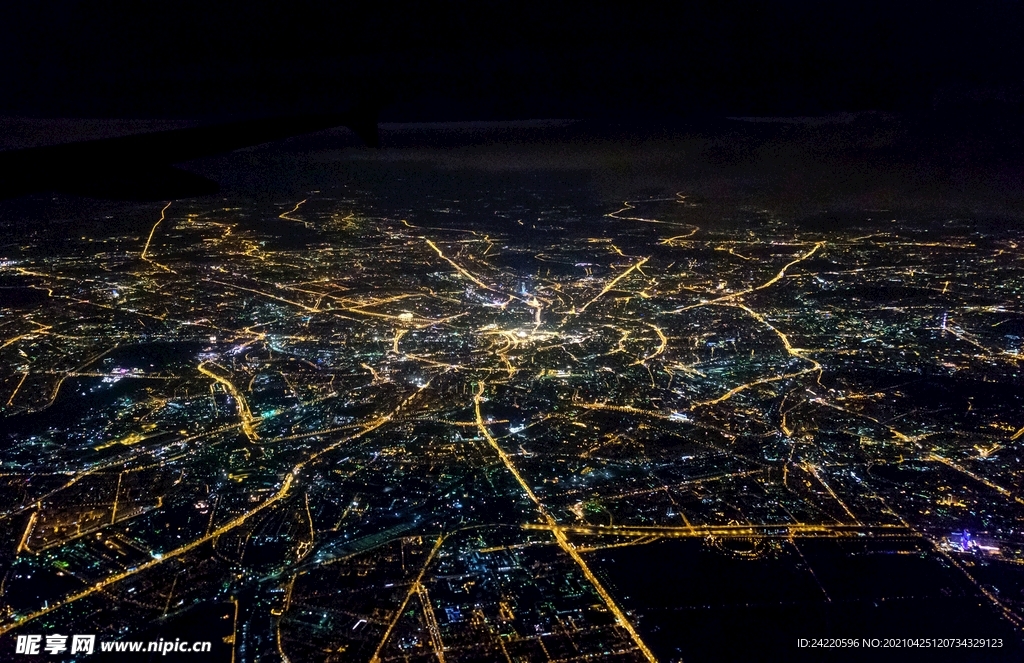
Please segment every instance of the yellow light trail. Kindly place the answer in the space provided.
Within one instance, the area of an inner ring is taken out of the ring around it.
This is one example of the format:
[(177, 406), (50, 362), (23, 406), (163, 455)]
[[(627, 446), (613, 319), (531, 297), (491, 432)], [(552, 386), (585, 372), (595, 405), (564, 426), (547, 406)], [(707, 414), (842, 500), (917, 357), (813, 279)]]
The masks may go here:
[(408, 591), (399, 607), (396, 611), (373, 655), (370, 659), (371, 663), (378, 663), (380, 660), (380, 653), (387, 642), (395, 626), (404, 612), (405, 608), (412, 597), (416, 593), (429, 566), (437, 552), (440, 548), (444, 541), (444, 537), (440, 535), (428, 555), (415, 580), (410, 586)]
[(286, 592), (283, 603), (283, 608), (286, 612), (290, 607), (291, 600), (294, 588), (295, 582), (299, 574), (297, 573), (292, 575), (289, 583)]
[(370, 311), (366, 311), (356, 307), (341, 309), (345, 311), (369, 316), (401, 321), (403, 323), (409, 324), (417, 321), (419, 325), (412, 326), (424, 327), (431, 326), (445, 320), (441, 319), (436, 320), (417, 317), (403, 318), (399, 315), (388, 314)]
[[(28, 504), (0, 514), (0, 520), (22, 512), (34, 504), (41, 504), (56, 494), (70, 487), (89, 475), (100, 472), (116, 465), (123, 465), (148, 451), (144, 449), (140, 449), (133, 454), (113, 458), (106, 462), (95, 465), (86, 470), (75, 475), (65, 484), (39, 497), (33, 499)], [(232, 424), (176, 441), (174, 444), (183, 444), (224, 432), (236, 428), (239, 424)]]
[(704, 401), (694, 402), (691, 407), (703, 407), (717, 404), (723, 402), (744, 391), (750, 388), (768, 383), (790, 379), (801, 376), (814, 371), (816, 369), (810, 368), (801, 371), (780, 375), (758, 379), (738, 386), (733, 388), (716, 398)]
[(660, 345), (651, 353), (636, 361), (631, 365), (645, 365), (647, 361), (663, 354), (667, 346), (668, 339), (659, 327), (650, 323), (644, 323), (648, 326), (654, 329), (660, 340)]
[(152, 227), (144, 247), (139, 258), (143, 260), (148, 260), (146, 256), (151, 242), (157, 228), (161, 222), (165, 220), (165, 214), (167, 209), (171, 206), (172, 202), (168, 202), (161, 211), (160, 217)]
[[(479, 279), (457, 263), (447, 257), (435, 243), (429, 239), (425, 239), (426, 243), (437, 253), (437, 255), (447, 262), (460, 274), (473, 283), (484, 289), (501, 294), (507, 294), (493, 288)], [(511, 295), (507, 295), (516, 299), (520, 299)]]
[(752, 261), (756, 259), (741, 254), (736, 252), (734, 248), (730, 247), (719, 246), (714, 249), (717, 251), (723, 251), (740, 258), (745, 261)]
[[(179, 379), (173, 376), (151, 375), (137, 373), (115, 374), (107, 372), (93, 371), (73, 371), (62, 375), (66, 377), (97, 377), (106, 378), (129, 379), (159, 380), (166, 381)], [(63, 374), (57, 371), (43, 371), (43, 373), (50, 374)]]
[(573, 559), (621, 627), (625, 629), (639, 650), (649, 662), (656, 663), (657, 659), (645, 644), (635, 628), (575, 548), (568, 540), (556, 521), (550, 514), (508, 456), (491, 434), (482, 416), (481, 405), (486, 384), (482, 379), (478, 384), (478, 390), (474, 398), (475, 415), (478, 429), (495, 451), (506, 468), (518, 482), (526, 495), (535, 505), (551, 531), (560, 547)]
[[(353, 309), (357, 309), (389, 303), (406, 299), (417, 296), (416, 294), (408, 293), (382, 298), (374, 298), (364, 301), (359, 301), (345, 297), (340, 297), (323, 293), (314, 293), (320, 295), (325, 295), (342, 303), (347, 307)], [(304, 292), (312, 292), (292, 287), (287, 289), (298, 290)]]
[(27, 542), (34, 528), (38, 515), (38, 511), (33, 511), (22, 536), (16, 549), (16, 556), (22, 552), (28, 550)]
[(257, 426), (259, 422), (252, 415), (247, 402), (245, 398), (230, 380), (206, 368), (206, 364), (211, 364), (214, 362), (204, 361), (199, 364), (198, 368), (199, 372), (213, 379), (224, 386), (229, 393), (235, 400), (241, 424), (241, 428), (243, 432), (250, 441), (257, 441), (259, 437), (255, 430), (254, 422)]
[[(675, 423), (684, 423), (688, 425), (715, 432), (728, 440), (736, 440), (736, 434), (729, 430), (695, 420), (680, 419), (678, 412), (665, 413), (654, 410), (646, 410), (626, 405), (615, 405), (604, 403), (591, 403), (579, 401), (573, 398), (572, 405), (586, 409), (614, 411), (659, 419)], [(736, 452), (728, 448), (702, 441), (701, 444), (722, 453), (759, 465), (764, 465), (760, 461), (741, 453)]]
[(113, 504), (110, 524), (116, 523), (116, 516), (120, 493), (120, 489), (123, 477), (124, 472), (120, 472), (118, 476), (118, 480), (117, 485), (115, 491), (115, 498)]
[(726, 538), (859, 537), (863, 535), (890, 537), (918, 537), (923, 536), (905, 525), (889, 525), (807, 524), (792, 523), (776, 524), (714, 525), (666, 526), (599, 525), (548, 525), (527, 523), (522, 525), (523, 529), (559, 531), (572, 534), (599, 536), (677, 538), (703, 538), (709, 536)]
[(805, 462), (801, 467), (814, 476), (817, 481), (823, 486), (830, 495), (843, 509), (854, 522), (859, 525), (860, 521), (828, 484), (820, 475), (818, 471), (818, 467), (810, 463)]
[(212, 532), (189, 543), (116, 574), (107, 577), (80, 591), (53, 602), (35, 612), (22, 616), (7, 624), (0, 625), (0, 636), (21, 625), (81, 599), (102, 591), (107, 587), (155, 566), (169, 559), (180, 556), (242, 524), (254, 515), (284, 497), (290, 488), (295, 475), (289, 474), (276, 494), (252, 510), (230, 521)]
[(649, 257), (645, 257), (631, 266), (607, 284), (599, 293), (577, 310), (574, 310), (575, 313), (582, 313), (588, 307), (609, 291), (621, 280), (628, 276), (630, 273), (639, 268), (649, 260)]
[(716, 304), (729, 301), (743, 297), (745, 295), (770, 287), (786, 276), (786, 273), (789, 268), (799, 263), (808, 259), (825, 246), (825, 242), (817, 242), (811, 250), (800, 256), (783, 266), (779, 272), (772, 278), (760, 285), (748, 288), (739, 292), (733, 293), (695, 304), (688, 305), (671, 312), (677, 313), (699, 307)]
[(806, 350), (793, 347), (786, 334), (767, 321), (764, 316), (743, 304), (733, 304), (732, 306), (742, 309), (771, 330), (779, 337), (789, 355), (811, 363), (810, 367), (800, 371), (758, 379), (734, 388), (714, 399), (693, 403), (692, 407), (699, 407), (721, 403), (735, 395), (752, 387), (773, 382), (794, 378), (808, 373), (819, 372), (819, 380), (822, 367), (820, 363), (804, 354)]
[(341, 439), (320, 449), (312, 454), (292, 472), (294, 472), (309, 463), (347, 442), (367, 434), (393, 420), (395, 416), (413, 400), (430, 386), (432, 380), (427, 382), (405, 399), (395, 408), (389, 413), (367, 423), (363, 425), (361, 430), (349, 437)]
[[(427, 318), (410, 314), (408, 318), (398, 315), (363, 310), (367, 307), (379, 305), (418, 296), (410, 293), (364, 302), (356, 302), (348, 298), (323, 293), (319, 293), (286, 286), (285, 289), (319, 295), (318, 303), (314, 308), (306, 308), (313, 312), (324, 312), (319, 307), (319, 302), (325, 298), (342, 303), (344, 307), (340, 309), (328, 309), (330, 313), (345, 318), (338, 311), (388, 319), (398, 321), (402, 324), (417, 328), (423, 328), (443, 323), (467, 315), (463, 313), (441, 318)], [(253, 290), (258, 293), (270, 297), (274, 296), (263, 292)], [(287, 300), (280, 300), (300, 306), (304, 305)]]
[(620, 333), (620, 336), (615, 349), (611, 350), (608, 354), (622, 353), (626, 353), (625, 343), (630, 335), (630, 330), (617, 327), (613, 325), (603, 325)]
[[(666, 225), (672, 226), (693, 228), (692, 224), (687, 224), (670, 222), (654, 219), (640, 217), (626, 216), (621, 216), (621, 213), (636, 209), (636, 206), (627, 201), (623, 201), (624, 206), (620, 209), (610, 213), (605, 214), (606, 217), (622, 220), (630, 220), (648, 223)], [(653, 199), (649, 201), (642, 202), (652, 202), (674, 200), (677, 202), (683, 202), (683, 197), (678, 194), (676, 199)]]
[(27, 318), (25, 319), (32, 324), (36, 325), (39, 329), (33, 332), (24, 333), (11, 338), (0, 344), (0, 349), (3, 349), (24, 338), (29, 338), (37, 334), (46, 334), (52, 327), (52, 325), (46, 325)]
[[(600, 501), (612, 501), (630, 497), (642, 496), (664, 491), (726, 480), (764, 474), (764, 469), (756, 469), (723, 474), (684, 481), (668, 485), (661, 485), (650, 488), (642, 488), (600, 497)], [(583, 493), (592, 493), (591, 488), (577, 490), (560, 493), (560, 497)]]
[(321, 313), (321, 309), (315, 308), (302, 303), (276, 296), (266, 292), (213, 279), (205, 279), (209, 282), (224, 286), (230, 288), (250, 292), (272, 299), (298, 307), (313, 313)]
[(399, 343), (401, 339), (408, 331), (408, 329), (398, 328), (400, 329), (396, 329), (395, 334), (393, 341), (392, 351), (396, 354), (402, 354), (399, 349)]
[(1011, 491), (987, 479), (948, 459), (931, 452), (925, 459), (937, 461), (951, 468), (956, 470), (996, 491), (1002, 495), (1010, 498), (1019, 503), (1024, 504), (1024, 499), (1015, 494)]
[[(251, 510), (239, 516), (201, 537), (143, 563), (107, 577), (80, 591), (48, 604), (43, 608), (15, 619), (9, 623), (0, 625), (0, 636), (28, 622), (83, 598), (90, 596), (118, 582), (155, 566), (169, 559), (178, 557), (208, 542), (245, 523), (253, 516), (287, 496), (294, 481), (304, 467), (340, 445), (370, 433), (394, 418), (397, 413), (430, 385), (429, 381), (401, 402), (394, 410), (364, 425), (362, 430), (348, 437), (344, 438), (322, 448), (294, 466), (291, 472), (287, 474), (278, 492)], [(194, 436), (193, 439), (203, 436)]]
[(577, 550), (584, 553), (597, 552), (616, 548), (646, 545), (655, 542), (663, 538), (659, 536), (653, 535), (646, 537), (637, 537), (626, 541), (615, 543), (598, 545), (580, 546)]
[(156, 230), (160, 223), (166, 219), (165, 214), (167, 210), (171, 205), (173, 201), (169, 201), (161, 210), (160, 217), (152, 227), (144, 247), (140, 255), (140, 259), (171, 273), (173, 270), (163, 265), (150, 260), (146, 255)]
[(232, 646), (232, 652), (231, 663), (235, 663), (235, 651), (237, 647), (237, 631), (238, 619), (239, 603), (236, 597), (231, 599), (234, 604), (233, 631), (230, 637), (230, 643)]
[(374, 382), (382, 382), (384, 381), (380, 376), (376, 370), (372, 367), (365, 363), (361, 363), (360, 366), (370, 372), (372, 376)]
[(664, 239), (658, 243), (662, 245), (672, 246), (674, 241), (684, 240), (689, 238), (696, 234), (699, 230), (699, 227), (694, 227), (692, 231), (683, 235), (679, 235)]
[(309, 504), (309, 493), (307, 489), (304, 494), (305, 500), (305, 511), (309, 528), (309, 542), (300, 542), (297, 546), (296, 552), (297, 556), (297, 560), (301, 560), (313, 550), (315, 539), (315, 530)]
[(440, 368), (444, 368), (447, 370), (459, 370), (463, 367), (456, 364), (452, 364), (436, 361), (424, 356), (410, 353), (403, 353), (403, 357), (424, 363), (428, 365)]
[[(15, 397), (18, 392), (28, 376), (30, 372), (26, 370), (22, 374), (21, 380), (19, 381), (11, 395), (6, 404), (8, 406), (12, 405)], [(1021, 430), (1024, 431), (1024, 429)]]
[(431, 638), (432, 647), (439, 663), (446, 663), (443, 642), (430, 599), (429, 594), (425, 586), (421, 582), (417, 584), (417, 591), (424, 613), (425, 618)]
[(29, 332), (31, 333), (22, 334), (11, 338), (6, 341), (0, 345), (0, 350), (20, 340), (34, 335), (37, 332)]
[(510, 378), (514, 376), (518, 369), (513, 366), (507, 355), (509, 351), (522, 345), (522, 341), (515, 332), (508, 330), (495, 329), (483, 331), (485, 335), (499, 336), (504, 342), (504, 346), (494, 351), (494, 354), (500, 358), (503, 362)]
[(791, 267), (810, 258), (819, 250), (825, 246), (825, 242), (821, 241), (816, 243), (811, 250), (783, 266), (781, 270), (770, 280), (756, 287), (751, 289), (751, 292), (767, 288), (785, 277), (787, 270)]
[(68, 376), (65, 375), (60, 377), (55, 386), (51, 394), (48, 403), (44, 407), (44, 409), (51, 406), (55, 402), (60, 389), (63, 383), (67, 378)]
[[(460, 427), (477, 427), (477, 421), (457, 421), (432, 417), (415, 417), (408, 419), (414, 421), (427, 421)], [(487, 422), (494, 424), (505, 423), (509, 423), (510, 420), (506, 419), (494, 419)]]
[(298, 211), (303, 204), (307, 202), (308, 199), (303, 199), (296, 204), (292, 209), (279, 215), (278, 218), (295, 222), (306, 223), (302, 220), (288, 216)]

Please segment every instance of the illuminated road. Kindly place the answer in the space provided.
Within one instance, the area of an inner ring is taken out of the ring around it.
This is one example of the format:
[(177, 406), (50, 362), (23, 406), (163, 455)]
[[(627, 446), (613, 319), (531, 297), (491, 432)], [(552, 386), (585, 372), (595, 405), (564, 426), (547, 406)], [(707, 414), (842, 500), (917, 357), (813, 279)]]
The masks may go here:
[(24, 383), (30, 372), (27, 370), (22, 372), (22, 376), (15, 387), (8, 400), (6, 404), (8, 406), (12, 405), (17, 394), (20, 389)]
[(511, 459), (500, 446), (487, 427), (482, 416), (481, 407), (486, 384), (482, 379), (478, 384), (478, 390), (474, 398), (474, 406), (478, 428), (484, 437), (495, 451), (506, 468), (515, 478), (526, 496), (534, 503), (562, 550), (568, 554), (578, 566), (618, 623), (628, 632), (634, 643), (648, 661), (655, 663), (657, 659), (644, 643), (638, 632), (575, 548), (567, 539), (564, 533), (520, 473)]
[(627, 277), (632, 272), (641, 268), (650, 258), (646, 257), (632, 265), (605, 285), (600, 292), (584, 304), (579, 309), (575, 309), (570, 313), (580, 314), (584, 312), (588, 307), (612, 289), (619, 282)]
[(163, 553), (153, 553), (153, 559), (111, 575), (80, 591), (48, 603), (45, 607), (24, 615), (16, 615), (10, 623), (0, 625), (0, 636), (28, 622), (69, 604), (97, 593), (112, 585), (158, 565), (170, 559), (174, 559), (207, 543), (247, 522), (252, 517), (286, 497), (303, 468), (319, 459), (323, 455), (343, 444), (368, 434), (393, 419), (395, 415), (428, 387), (429, 383), (424, 385), (401, 402), (394, 410), (363, 425), (362, 430), (352, 435), (325, 446), (299, 463), (285, 476), (281, 486), (275, 494), (249, 511), (233, 519), (202, 536), (182, 546)]
[(701, 307), (729, 302), (743, 297), (754, 292), (768, 288), (784, 278), (788, 269), (793, 266), (810, 258), (818, 251), (825, 246), (825, 242), (817, 242), (810, 250), (788, 263), (773, 277), (767, 281), (757, 286), (752, 287), (733, 293), (721, 296), (713, 299), (682, 307), (670, 312), (671, 313), (679, 313)]
[[(623, 207), (613, 212), (605, 214), (606, 217), (621, 220), (631, 220), (646, 223), (682, 227), (688, 227), (693, 229), (691, 233), (684, 237), (688, 237), (696, 233), (698, 229), (694, 226), (690, 224), (675, 223), (657, 219), (633, 216), (622, 216), (623, 213), (637, 208), (631, 201), (623, 201)], [(650, 199), (642, 201), (646, 203), (655, 202), (664, 202), (668, 201), (685, 204), (686, 197), (680, 193), (676, 193), (674, 198)]]
[(173, 272), (175, 271), (165, 265), (156, 262), (150, 259), (147, 255), (152, 240), (158, 226), (165, 220), (167, 211), (172, 203), (168, 202), (162, 209), (159, 218), (152, 227), (148, 236), (146, 242), (140, 255), (140, 259), (167, 272)]
[[(656, 325), (649, 323), (644, 323), (649, 327), (653, 329), (659, 338), (659, 346), (651, 353), (635, 361), (632, 365), (646, 365), (647, 362), (663, 354), (667, 348), (668, 338), (664, 333), (662, 329)], [(621, 348), (625, 336), (620, 341), (619, 345)]]
[(199, 372), (213, 379), (225, 388), (235, 401), (239, 416), (242, 432), (252, 441), (257, 441), (259, 437), (255, 429), (259, 424), (259, 420), (253, 417), (244, 395), (240, 393), (232, 382), (226, 378), (209, 369), (206, 365), (217, 365), (209, 361), (204, 361), (198, 365)]
[(517, 300), (520, 298), (492, 287), (485, 283), (453, 260), (445, 255), (437, 245), (432, 240), (426, 239), (426, 244), (437, 253), (437, 255), (448, 263), (461, 275), (471, 282), (483, 289), (501, 294)]
[[(387, 642), (395, 626), (403, 615), (411, 598), (421, 590), (422, 582), (428, 568), (445, 540), (445, 536), (439, 536), (423, 564), (417, 576), (410, 586), (401, 603), (392, 618), (371, 659), (371, 663), (379, 663), (381, 651)], [(434, 645), (436, 655), (443, 661), (443, 650), (436, 641)], [(423, 610), (431, 611), (430, 605), (426, 605)], [(432, 633), (432, 640), (435, 638)]]
[(950, 460), (935, 453), (931, 453), (924, 459), (937, 461), (947, 466), (964, 474), (996, 491), (1003, 496), (1011, 498), (1016, 502), (1024, 504), (1024, 500), (1020, 495), (994, 483), (990, 480), (977, 474)]
[(294, 479), (294, 475), (288, 474), (276, 494), (252, 510), (230, 521), (208, 534), (180, 547), (161, 554), (155, 554), (151, 560), (109, 576), (80, 591), (50, 603), (45, 607), (25, 615), (15, 616), (13, 620), (6, 624), (0, 624), (0, 636), (24, 624), (81, 599), (103, 591), (104, 589), (127, 578), (154, 567), (169, 559), (178, 557), (218, 537), (242, 524), (258, 513), (275, 503), (287, 495)]
[(297, 203), (294, 207), (286, 212), (279, 214), (278, 218), (285, 220), (301, 223), (305, 223), (300, 219), (290, 216), (299, 211), (302, 205), (309, 201), (307, 199), (303, 199)]
[(775, 538), (786, 539), (795, 537), (816, 538), (839, 538), (916, 537), (921, 535), (908, 527), (896, 525), (839, 525), (817, 524), (769, 524), (669, 526), (636, 526), (566, 525), (525, 523), (521, 526), (525, 529), (542, 529), (577, 535), (673, 538), (703, 538), (707, 537), (730, 538)]

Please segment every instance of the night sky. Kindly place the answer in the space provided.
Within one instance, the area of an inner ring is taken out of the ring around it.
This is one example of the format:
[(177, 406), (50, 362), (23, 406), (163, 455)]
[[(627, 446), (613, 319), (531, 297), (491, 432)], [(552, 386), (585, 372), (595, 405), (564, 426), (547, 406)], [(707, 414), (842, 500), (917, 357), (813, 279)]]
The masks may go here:
[(709, 1), (610, 8), (594, 3), (449, 2), (441, 3), (214, 2), (190, 0), (165, 3), (56, 1), (6, 4), (0, 12), (0, 115), (28, 117), (109, 117), (205, 119), (329, 111), (369, 98), (384, 106), (382, 120), (417, 121), (554, 117), (632, 119), (662, 121), (726, 115), (802, 115), (865, 110), (962, 113), (963, 109), (993, 106), (1015, 114), (1021, 108), (1024, 14), (1021, 2), (765, 2)]

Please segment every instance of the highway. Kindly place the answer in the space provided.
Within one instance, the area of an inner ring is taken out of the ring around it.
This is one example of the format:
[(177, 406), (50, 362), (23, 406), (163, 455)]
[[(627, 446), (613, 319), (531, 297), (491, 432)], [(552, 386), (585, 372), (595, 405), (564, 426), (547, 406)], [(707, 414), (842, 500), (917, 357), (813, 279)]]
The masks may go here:
[(247, 401), (231, 381), (208, 368), (207, 365), (217, 365), (209, 361), (203, 361), (198, 366), (199, 372), (213, 379), (222, 385), (235, 400), (240, 420), (241, 429), (249, 440), (255, 442), (260, 438), (255, 429), (259, 424), (259, 420), (253, 417), (249, 408)]
[(429, 381), (405, 399), (392, 411), (366, 423), (360, 431), (326, 446), (315, 452), (296, 465), (285, 475), (281, 486), (275, 494), (252, 509), (234, 518), (206, 534), (170, 551), (152, 555), (152, 559), (109, 576), (81, 590), (54, 601), (47, 603), (44, 607), (27, 614), (14, 617), (11, 621), (0, 625), (0, 636), (22, 625), (81, 599), (98, 593), (110, 586), (165, 562), (183, 555), (247, 522), (250, 518), (283, 499), (288, 495), (296, 479), (304, 468), (340, 445), (363, 436), (392, 420), (396, 414), (429, 386)]
[(561, 548), (572, 558), (620, 626), (626, 630), (639, 650), (650, 663), (656, 663), (657, 659), (643, 641), (638, 631), (592, 571), (576, 549), (567, 539), (565, 534), (515, 466), (511, 458), (500, 446), (487, 427), (482, 415), (481, 408), (486, 384), (482, 379), (478, 384), (478, 390), (474, 398), (474, 408), (478, 427), (481, 433), (495, 451), (502, 462), (520, 485), (524, 493), (534, 504), (548, 526), (540, 528), (550, 530)]
[(922, 536), (910, 528), (900, 525), (838, 525), (816, 524), (768, 524), (675, 526), (589, 525), (565, 525), (525, 523), (523, 529), (548, 530), (569, 534), (597, 536), (676, 538), (775, 538), (779, 539), (800, 538), (901, 538)]

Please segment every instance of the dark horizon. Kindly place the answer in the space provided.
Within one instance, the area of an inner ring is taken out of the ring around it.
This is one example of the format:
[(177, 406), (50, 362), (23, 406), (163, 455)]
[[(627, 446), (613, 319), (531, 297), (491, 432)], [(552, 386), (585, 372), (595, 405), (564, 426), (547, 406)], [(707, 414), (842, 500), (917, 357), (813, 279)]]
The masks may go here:
[(0, 24), (0, 56), (7, 65), (0, 74), (0, 116), (162, 118), (201, 120), (332, 112), (369, 100), (382, 104), (383, 121), (515, 120), (550, 117), (596, 118), (667, 122), (722, 115), (814, 115), (871, 110), (907, 113), (1019, 112), (1024, 95), (1018, 65), (1024, 58), (1024, 11), (1020, 2), (990, 2), (968, 8), (958, 3), (904, 3), (895, 9), (885, 3), (735, 2), (693, 2), (669, 8), (597, 8), (584, 3), (560, 3), (537, 10), (510, 3), (479, 6), (464, 1), (426, 9), (388, 2), (358, 7), (300, 2), (284, 6), (187, 2), (145, 8), (115, 0), (98, 6), (71, 0), (8, 7)]

